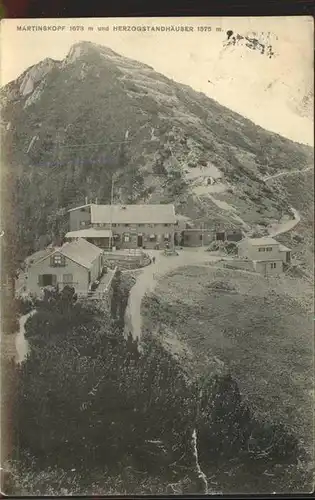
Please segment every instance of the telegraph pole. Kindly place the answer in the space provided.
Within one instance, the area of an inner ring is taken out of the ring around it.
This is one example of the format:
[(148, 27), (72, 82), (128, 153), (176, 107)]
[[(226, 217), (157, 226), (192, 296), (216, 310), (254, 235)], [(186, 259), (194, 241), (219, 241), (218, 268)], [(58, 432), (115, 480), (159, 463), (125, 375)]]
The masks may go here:
[(110, 227), (109, 246), (109, 251), (111, 250), (112, 246), (112, 212), (113, 204), (114, 186), (114, 174), (112, 174), (111, 186), (111, 190), (110, 209)]

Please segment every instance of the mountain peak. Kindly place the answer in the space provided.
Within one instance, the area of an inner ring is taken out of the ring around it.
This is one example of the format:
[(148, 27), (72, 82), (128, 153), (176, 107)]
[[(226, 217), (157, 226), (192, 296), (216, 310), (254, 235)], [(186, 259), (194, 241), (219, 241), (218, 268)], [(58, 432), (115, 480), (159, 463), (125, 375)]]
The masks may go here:
[(111, 56), (120, 57), (119, 54), (108, 48), (98, 44), (88, 41), (79, 41), (72, 45), (64, 61), (64, 64), (70, 64), (72, 63), (81, 57), (86, 55), (95, 53), (99, 55), (105, 56), (107, 55)]

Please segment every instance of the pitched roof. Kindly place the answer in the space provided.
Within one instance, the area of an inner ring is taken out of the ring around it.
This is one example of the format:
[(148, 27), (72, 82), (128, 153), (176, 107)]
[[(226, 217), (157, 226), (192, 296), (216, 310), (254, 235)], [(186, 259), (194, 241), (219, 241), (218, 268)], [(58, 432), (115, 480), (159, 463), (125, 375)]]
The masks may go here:
[(86, 204), (81, 206), (75, 207), (73, 208), (68, 210), (68, 212), (69, 212), (81, 209), (82, 208), (90, 207), (92, 204)]
[(267, 245), (276, 245), (280, 243), (271, 237), (262, 237), (260, 238), (248, 238), (249, 243), (254, 246)]
[(102, 254), (102, 250), (96, 246), (88, 242), (84, 238), (81, 238), (65, 244), (58, 250), (61, 254), (86, 268), (90, 268), (93, 262)]
[(120, 224), (127, 223), (176, 223), (175, 209), (173, 204), (149, 204), (113, 205), (99, 205), (93, 204), (91, 207), (91, 223), (107, 223), (111, 222)]
[(87, 228), (89, 229), (85, 229), (74, 231), (69, 232), (64, 236), (67, 238), (108, 238), (112, 236), (112, 231), (108, 230), (101, 229)]
[(282, 244), (280, 244), (279, 247), (279, 251), (291, 251), (291, 249)]
[(177, 214), (176, 217), (177, 220), (180, 221), (189, 221), (192, 220), (188, 217), (180, 214)]
[(88, 242), (84, 238), (80, 238), (71, 242), (66, 243), (61, 247), (57, 248), (52, 252), (36, 262), (35, 265), (42, 261), (43, 261), (57, 253), (60, 253), (71, 260), (88, 269), (89, 269), (94, 261), (102, 254), (102, 250), (96, 246)]

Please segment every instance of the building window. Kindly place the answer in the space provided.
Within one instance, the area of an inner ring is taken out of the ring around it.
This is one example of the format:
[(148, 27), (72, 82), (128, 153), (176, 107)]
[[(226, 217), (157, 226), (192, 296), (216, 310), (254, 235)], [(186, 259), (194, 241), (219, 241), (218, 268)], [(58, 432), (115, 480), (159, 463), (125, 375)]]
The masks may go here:
[(130, 240), (130, 235), (129, 234), (125, 234), (124, 237), (124, 242), (129, 242)]
[(266, 251), (270, 251), (268, 252), (272, 251), (272, 247), (268, 247), (267, 246)]
[(39, 275), (38, 278), (38, 284), (40, 287), (51, 286), (56, 286), (57, 284), (57, 276), (55, 275), (49, 274), (45, 274), (43, 275)]
[(145, 226), (145, 224), (143, 223), (139, 223), (138, 226), (141, 227)]
[(69, 285), (73, 283), (73, 275), (71, 274), (64, 274), (63, 277), (63, 284), (69, 284)]
[(57, 255), (53, 255), (51, 259), (51, 266), (56, 267), (61, 267), (66, 265), (65, 262), (65, 258), (64, 256), (60, 254), (55, 254)]
[(150, 241), (156, 241), (156, 235), (154, 234), (150, 234)]
[(164, 241), (169, 241), (170, 240), (170, 236), (169, 233), (165, 233), (164, 236)]
[(267, 250), (263, 247), (261, 247), (257, 250), (260, 252), (264, 252)]
[(276, 268), (276, 263), (271, 263), (271, 268), (274, 269)]
[(199, 236), (199, 240), (202, 241), (203, 237), (203, 236), (201, 233)]
[(129, 227), (131, 225), (129, 223), (125, 223), (124, 225), (125, 227)]
[(118, 225), (116, 223), (112, 223), (112, 227), (116, 227)]
[(85, 227), (89, 224), (85, 221), (81, 221), (80, 224), (81, 227)]
[(164, 223), (165, 228), (166, 227), (169, 227), (171, 225), (167, 223)]

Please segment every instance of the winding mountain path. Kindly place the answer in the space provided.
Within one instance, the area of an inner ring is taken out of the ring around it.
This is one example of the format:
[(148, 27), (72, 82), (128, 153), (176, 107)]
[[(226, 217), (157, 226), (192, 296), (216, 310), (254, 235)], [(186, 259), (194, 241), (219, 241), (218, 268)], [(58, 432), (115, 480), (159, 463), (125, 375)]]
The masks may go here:
[(300, 170), (301, 169), (297, 169), (285, 171), (280, 172), (276, 174), (264, 177), (263, 180), (265, 182), (272, 179), (284, 176), (289, 176), (306, 172), (313, 169), (313, 166), (309, 166), (304, 169)]
[(295, 218), (274, 224), (273, 225), (269, 227), (268, 232), (271, 237), (274, 237), (287, 232), (291, 230), (300, 222), (301, 218), (301, 217), (298, 211), (292, 207), (291, 206), (291, 210)]
[[(291, 207), (291, 210), (295, 218), (280, 222), (272, 225), (268, 230), (269, 235), (273, 237), (287, 232), (291, 230), (300, 222), (301, 218), (300, 214), (295, 208)], [(287, 171), (283, 171), (273, 175), (264, 177), (263, 180), (265, 182), (269, 181), (269, 180), (285, 176), (289, 176), (303, 173), (314, 169), (312, 165), (301, 170), (297, 169)]]
[(141, 316), (141, 303), (145, 294), (153, 291), (158, 281), (162, 276), (179, 267), (191, 265), (199, 265), (208, 262), (215, 262), (222, 259), (222, 256), (215, 256), (205, 251), (204, 247), (190, 248), (179, 251), (179, 255), (175, 256), (165, 256), (159, 251), (148, 251), (151, 257), (155, 257), (156, 261), (143, 269), (141, 273), (137, 278), (135, 285), (131, 289), (125, 315), (125, 334), (131, 332), (134, 339), (141, 338), (142, 319)]

